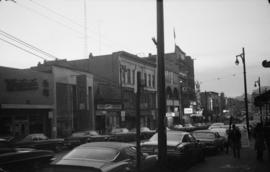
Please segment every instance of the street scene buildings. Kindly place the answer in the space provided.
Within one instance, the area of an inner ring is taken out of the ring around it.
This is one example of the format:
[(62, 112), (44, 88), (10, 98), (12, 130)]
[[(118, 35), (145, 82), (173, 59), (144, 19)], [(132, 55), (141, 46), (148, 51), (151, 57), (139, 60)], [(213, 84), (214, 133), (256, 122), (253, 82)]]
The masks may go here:
[(45, 1), (37, 0), (26, 1), (20, 0), (0, 0), (0, 161), (0, 172), (74, 172), (81, 171), (116, 172), (178, 172), (215, 171), (268, 172), (270, 168), (270, 115), (269, 44), (270, 17), (269, 0), (219, 1), (206, 0), (202, 2), (197, 0), (182, 1), (166, 0), (133, 1), (115, 0), (82, 1), (50, 0)]

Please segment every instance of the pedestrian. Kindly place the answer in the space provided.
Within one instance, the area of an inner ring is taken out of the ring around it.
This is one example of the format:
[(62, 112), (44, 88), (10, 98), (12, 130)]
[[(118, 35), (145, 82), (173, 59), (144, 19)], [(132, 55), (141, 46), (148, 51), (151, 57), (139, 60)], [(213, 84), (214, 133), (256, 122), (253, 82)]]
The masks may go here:
[(258, 123), (255, 128), (254, 130), (255, 142), (255, 149), (257, 152), (257, 160), (259, 161), (263, 161), (263, 152), (265, 148), (264, 141), (264, 134), (263, 127), (262, 123)]
[(239, 160), (240, 156), (241, 142), (241, 135), (240, 130), (234, 125), (236, 124), (233, 124), (231, 134), (230, 136), (232, 148), (233, 150), (233, 154), (234, 158), (238, 158)]
[(270, 162), (270, 121), (267, 120), (269, 119), (267, 119), (264, 126), (264, 133), (265, 141), (267, 149), (268, 155), (268, 159)]
[(226, 130), (227, 140), (226, 138), (225, 147), (225, 151), (227, 155), (229, 152), (229, 148), (231, 145), (230, 141), (231, 143), (231, 129), (230, 128)]

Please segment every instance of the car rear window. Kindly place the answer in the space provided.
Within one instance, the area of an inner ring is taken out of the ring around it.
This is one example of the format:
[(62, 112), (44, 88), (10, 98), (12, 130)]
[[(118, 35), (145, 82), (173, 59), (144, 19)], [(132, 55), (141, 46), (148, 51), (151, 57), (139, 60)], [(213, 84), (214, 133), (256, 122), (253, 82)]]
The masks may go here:
[[(167, 141), (182, 141), (182, 139), (184, 135), (185, 134), (179, 133), (181, 132), (177, 133), (176, 132), (174, 133), (167, 132)], [(157, 141), (158, 139), (158, 134), (157, 133), (151, 137), (150, 140), (151, 141)]]
[(196, 139), (214, 139), (215, 137), (214, 133), (209, 133), (211, 132), (207, 133), (209, 132), (194, 132), (193, 135)]
[(72, 151), (63, 158), (64, 159), (86, 159), (90, 160), (105, 161), (111, 161), (115, 159), (119, 152), (119, 151), (116, 150), (111, 148), (106, 148), (94, 147), (88, 148), (90, 147), (85, 147), (81, 148), (77, 148)]

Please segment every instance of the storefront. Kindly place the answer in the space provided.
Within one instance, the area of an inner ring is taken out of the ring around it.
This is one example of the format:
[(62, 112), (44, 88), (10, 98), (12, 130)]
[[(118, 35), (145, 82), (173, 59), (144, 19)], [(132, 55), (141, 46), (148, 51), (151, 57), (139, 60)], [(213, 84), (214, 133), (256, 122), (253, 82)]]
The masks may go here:
[(38, 72), (30, 69), (17, 69), (2, 67), (0, 67), (0, 136), (11, 136), (22, 137), (28, 134), (33, 133), (43, 133), (51, 137), (51, 123), (53, 107), (52, 90), (52, 78), (50, 74)]

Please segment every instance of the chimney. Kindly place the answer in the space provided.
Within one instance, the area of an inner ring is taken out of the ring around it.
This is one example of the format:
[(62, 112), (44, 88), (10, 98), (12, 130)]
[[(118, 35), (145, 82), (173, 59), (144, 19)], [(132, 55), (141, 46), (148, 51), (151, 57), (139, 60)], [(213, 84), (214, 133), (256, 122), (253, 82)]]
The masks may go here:
[(89, 55), (89, 59), (93, 59), (93, 54), (91, 52)]

